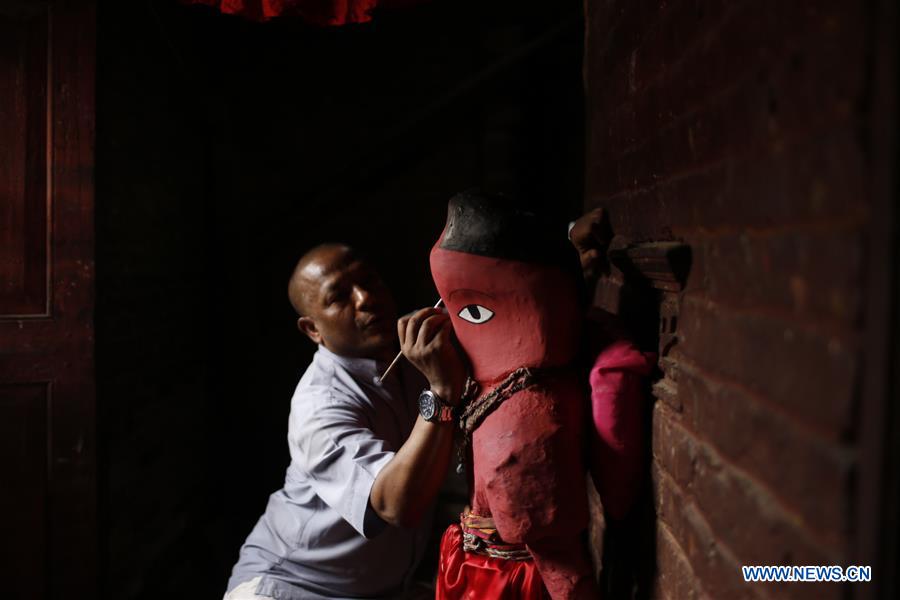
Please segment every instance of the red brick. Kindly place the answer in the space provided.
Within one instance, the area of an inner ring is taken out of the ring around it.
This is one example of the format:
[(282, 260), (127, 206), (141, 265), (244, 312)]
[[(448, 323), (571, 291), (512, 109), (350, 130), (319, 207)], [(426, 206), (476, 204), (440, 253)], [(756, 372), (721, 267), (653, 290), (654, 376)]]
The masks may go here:
[(716, 448), (718, 452), (751, 476), (765, 483), (767, 489), (801, 519), (803, 526), (811, 529), (819, 537), (836, 546), (847, 533), (850, 510), (847, 500), (851, 485), (854, 456), (850, 449), (831, 444), (782, 415), (762, 405), (739, 388), (723, 383), (709, 381), (688, 366), (681, 364), (679, 392), (692, 418), (686, 424)]
[[(652, 389), (654, 397), (665, 403), (672, 410), (679, 413), (683, 410), (682, 394), (680, 393), (677, 385), (669, 375), (654, 384)], [(663, 361), (668, 361), (671, 365), (667, 370), (671, 372), (678, 369), (677, 362), (664, 358)]]
[(675, 600), (692, 600), (701, 596), (696, 588), (699, 584), (696, 579), (683, 549), (664, 523), (658, 523), (656, 539), (657, 547), (657, 578), (655, 582), (656, 596)]
[(683, 300), (679, 325), (679, 341), (677, 350), (707, 371), (728, 379), (763, 397), (773, 405), (833, 436), (847, 435), (852, 430), (850, 408), (854, 394), (858, 363), (855, 341), (817, 333), (786, 320), (752, 312), (739, 312), (688, 296)]
[[(850, 116), (850, 108), (862, 92), (861, 69), (844, 68), (835, 76), (835, 64), (859, 63), (864, 49), (857, 36), (834, 33), (822, 41), (822, 23), (851, 21), (856, 13), (836, 17), (813, 10), (817, 18), (807, 16), (795, 35), (817, 36), (814, 43), (785, 45), (780, 11), (770, 6), (762, 12), (754, 3), (745, 3), (742, 13), (727, 20), (728, 26), (708, 43), (701, 45), (704, 54), (686, 58), (678, 69), (662, 65), (669, 78), (636, 94), (633, 64), (647, 47), (653, 49), (652, 38), (629, 54), (618, 57), (600, 79), (605, 83), (588, 106), (603, 113), (604, 129), (611, 134), (603, 141), (594, 141), (591, 147), (604, 146), (614, 157), (625, 148), (634, 153), (630, 163), (657, 162), (649, 169), (657, 178), (670, 177), (692, 166), (733, 155), (743, 147), (753, 147), (762, 141), (785, 137), (793, 132), (830, 124)], [(654, 183), (627, 168), (621, 180), (629, 187)], [(758, 71), (741, 52), (762, 56)], [(760, 46), (763, 33), (772, 38), (769, 46)], [(658, 50), (642, 68), (652, 69)], [(650, 142), (654, 136), (660, 136), (659, 151)], [(589, 81), (593, 72), (588, 65)], [(592, 139), (600, 133), (594, 129)]]
[[(627, 174), (621, 166), (607, 162), (597, 178), (588, 175), (586, 207), (603, 205), (608, 209), (615, 233), (636, 239), (657, 239), (660, 231), (668, 230), (669, 234), (683, 239), (694, 231), (706, 233), (741, 233), (749, 229), (775, 228), (787, 234), (791, 227), (802, 228), (816, 222), (843, 227), (852, 222), (863, 223), (866, 216), (863, 154), (852, 144), (854, 133), (847, 128), (841, 128), (820, 139), (789, 142), (778, 150), (746, 157), (740, 162), (728, 161), (681, 176), (657, 181), (652, 187), (617, 194), (603, 191), (624, 183)], [(633, 190), (633, 179), (628, 188)]]
[[(634, 241), (682, 240), (693, 249), (693, 261), (679, 317), (678, 344), (666, 359), (666, 378), (656, 384), (653, 424), (654, 490), (659, 519), (657, 538), (657, 596), (731, 598), (838, 598), (849, 591), (840, 585), (743, 584), (739, 568), (742, 561), (799, 563), (840, 562), (852, 547), (856, 457), (854, 415), (861, 355), (858, 336), (862, 316), (865, 236), (868, 224), (868, 171), (861, 108), (865, 108), (868, 10), (858, 3), (806, 0), (723, 3), (719, 0), (640, 1), (587, 3), (588, 33), (585, 61), (589, 123), (585, 205), (607, 207), (615, 233)], [(595, 302), (611, 310), (619, 309), (621, 280), (599, 286)]]
[(795, 513), (789, 511), (756, 480), (725, 463), (705, 444), (700, 449), (696, 476), (692, 488), (698, 506), (719, 536), (747, 562), (762, 564), (824, 564), (841, 555), (839, 551), (828, 549), (812, 536)]
[[(704, 515), (716, 536), (744, 560), (756, 564), (825, 564), (842, 558), (846, 551), (841, 542), (826, 543), (826, 539), (806, 527), (799, 515), (787, 507), (761, 482), (722, 457), (710, 444), (687, 429), (667, 410), (657, 405), (654, 415), (654, 433), (664, 441), (654, 445), (654, 461), (678, 489), (690, 496)], [(658, 499), (663, 496), (664, 486), (660, 485)], [(660, 452), (662, 447), (668, 448), (669, 452)]]
[[(764, 585), (744, 583), (740, 571), (741, 564), (843, 564), (842, 555), (827, 552), (813, 542), (770, 497), (749, 479), (720, 461), (707, 445), (696, 442), (696, 475), (687, 487), (679, 485), (659, 463), (654, 475), (658, 519), (669, 527), (687, 556), (694, 572), (704, 589), (714, 598), (748, 598), (767, 597)], [(840, 586), (806, 587), (790, 590), (799, 598), (840, 598)], [(681, 430), (681, 435), (691, 437), (688, 432)]]
[(600, 572), (602, 567), (603, 545), (603, 537), (606, 526), (601, 500), (590, 476), (586, 477), (587, 483), (589, 515), (588, 537), (589, 543), (589, 551), (594, 571), (595, 578), (599, 578)]
[(657, 509), (658, 527), (666, 527), (678, 543), (685, 555), (697, 580), (696, 584), (702, 588), (703, 592), (713, 598), (754, 599), (763, 597), (760, 593), (761, 589), (745, 584), (741, 576), (740, 563), (725, 545), (718, 540), (691, 497), (680, 489), (664, 472), (658, 470), (655, 476), (658, 480)]
[(638, 110), (634, 103), (641, 101), (637, 98), (630, 98), (624, 101), (606, 116), (603, 143), (607, 152), (613, 157), (618, 158), (629, 148), (635, 145), (638, 140), (638, 127), (637, 120)]
[(698, 453), (697, 442), (694, 436), (685, 434), (684, 428), (677, 425), (677, 419), (667, 412), (659, 409), (659, 403), (653, 413), (653, 424), (652, 449), (654, 460), (678, 485), (689, 490), (695, 478), (695, 467)]
[(694, 250), (695, 263), (703, 261), (705, 268), (704, 294), (714, 301), (738, 308), (769, 307), (792, 314), (799, 320), (830, 321), (848, 327), (854, 326), (860, 317), (861, 306), (863, 238), (853, 222), (848, 226), (806, 230), (782, 230), (738, 233), (696, 237), (691, 245)]

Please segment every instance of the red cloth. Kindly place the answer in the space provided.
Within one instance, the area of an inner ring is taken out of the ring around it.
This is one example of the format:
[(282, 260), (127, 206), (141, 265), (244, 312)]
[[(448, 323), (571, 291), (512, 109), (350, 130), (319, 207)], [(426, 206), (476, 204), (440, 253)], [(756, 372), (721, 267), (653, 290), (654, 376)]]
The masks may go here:
[(180, 0), (186, 4), (202, 4), (217, 8), (224, 13), (237, 15), (253, 20), (262, 21), (281, 16), (292, 16), (299, 17), (313, 24), (323, 26), (333, 26), (367, 22), (371, 20), (373, 11), (377, 8), (392, 8), (413, 4), (416, 0)]
[(441, 541), (435, 600), (549, 600), (540, 575), (533, 561), (513, 561), (464, 552), (462, 545), (462, 533), (459, 525), (453, 524), (445, 532)]
[(656, 359), (656, 354), (642, 352), (631, 342), (621, 339), (611, 343), (598, 355), (590, 372), (592, 414), (595, 434), (591, 436), (591, 473), (606, 513), (616, 519), (624, 517), (630, 510), (641, 484), (643, 454), (642, 407), (645, 402), (644, 381), (651, 372)]

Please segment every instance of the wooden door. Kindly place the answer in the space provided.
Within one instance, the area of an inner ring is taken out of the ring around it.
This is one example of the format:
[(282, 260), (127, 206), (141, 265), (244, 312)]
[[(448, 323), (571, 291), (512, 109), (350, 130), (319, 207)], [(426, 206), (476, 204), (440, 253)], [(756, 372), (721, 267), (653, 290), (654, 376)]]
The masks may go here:
[(96, 447), (93, 348), (93, 213), (95, 21), (93, 1), (0, 2), (0, 578), (0, 596), (13, 599), (96, 598), (97, 590)]

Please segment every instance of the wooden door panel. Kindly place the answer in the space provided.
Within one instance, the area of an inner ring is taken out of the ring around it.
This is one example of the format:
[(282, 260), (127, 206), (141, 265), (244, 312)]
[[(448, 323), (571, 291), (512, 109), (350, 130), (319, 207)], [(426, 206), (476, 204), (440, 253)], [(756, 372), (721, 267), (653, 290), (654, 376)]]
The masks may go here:
[(14, 579), (6, 578), (12, 585), (12, 598), (45, 598), (45, 569), (47, 561), (47, 474), (48, 470), (47, 425), (49, 410), (49, 383), (0, 386), (0, 419), (6, 423), (14, 423), (15, 427), (5, 427), (0, 439), (0, 454), (3, 458), (2, 478), (4, 491), (0, 496), (0, 513), (3, 517), (3, 542), (0, 546), (0, 562)]
[(48, 111), (47, 100), (49, 11), (45, 8), (14, 16), (0, 16), (0, 259), (0, 315), (47, 315), (49, 278), (47, 256), (48, 235), (47, 218), (47, 157), (48, 151), (47, 128)]
[(93, 300), (94, 296), (93, 213), (95, 30), (94, 2), (80, 0), (0, 4), (0, 487), (0, 531), (3, 541), (0, 557), (4, 598), (97, 598), (96, 417), (94, 390)]

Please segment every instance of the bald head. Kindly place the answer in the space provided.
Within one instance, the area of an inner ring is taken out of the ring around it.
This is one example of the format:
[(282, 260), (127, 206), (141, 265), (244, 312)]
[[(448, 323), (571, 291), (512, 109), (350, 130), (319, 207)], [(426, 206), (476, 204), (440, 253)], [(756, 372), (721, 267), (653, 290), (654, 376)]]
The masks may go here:
[(299, 316), (303, 316), (309, 314), (309, 303), (311, 299), (315, 298), (322, 280), (337, 268), (346, 264), (356, 258), (355, 250), (345, 244), (333, 243), (324, 243), (313, 248), (302, 256), (295, 267), (288, 284), (288, 296), (291, 304)]
[(353, 357), (388, 358), (392, 356), (397, 339), (396, 312), (392, 296), (377, 272), (349, 246), (331, 243), (317, 246), (305, 254), (296, 265), (288, 285), (288, 297), (298, 316), (297, 327), (313, 341), (342, 356)]

